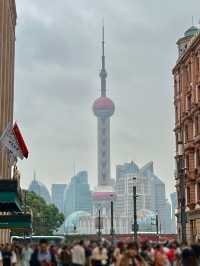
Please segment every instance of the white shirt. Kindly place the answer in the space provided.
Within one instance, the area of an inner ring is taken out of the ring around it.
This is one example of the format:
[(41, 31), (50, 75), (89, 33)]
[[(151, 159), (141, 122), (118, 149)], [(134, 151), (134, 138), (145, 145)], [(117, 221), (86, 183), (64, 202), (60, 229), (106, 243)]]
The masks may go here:
[(22, 266), (30, 266), (30, 262), (29, 264), (31, 257), (31, 256), (33, 252), (33, 251), (32, 249), (28, 247), (29, 248), (24, 248), (22, 251)]
[(18, 263), (17, 262), (17, 256), (15, 252), (16, 251), (12, 251), (12, 253), (11, 262), (14, 264)]
[(85, 251), (83, 247), (79, 245), (75, 245), (73, 249), (72, 250), (72, 263), (77, 264), (84, 265), (85, 263)]

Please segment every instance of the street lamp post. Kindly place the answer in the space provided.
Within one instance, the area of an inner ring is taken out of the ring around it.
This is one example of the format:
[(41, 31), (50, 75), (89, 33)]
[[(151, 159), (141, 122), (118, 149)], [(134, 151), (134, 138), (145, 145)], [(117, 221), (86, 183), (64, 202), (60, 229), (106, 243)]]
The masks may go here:
[(179, 222), (181, 222), (181, 241), (185, 243), (187, 239), (186, 238), (186, 222), (187, 224), (186, 214), (185, 207), (186, 209), (185, 190), (186, 186), (185, 173), (185, 162), (184, 153), (183, 136), (182, 132), (179, 133), (178, 148), (178, 154), (176, 157), (177, 165), (177, 169), (179, 181), (180, 194), (179, 195), (180, 209), (181, 209)]
[(99, 207), (98, 214), (98, 236), (100, 240), (101, 237), (101, 210)]
[(113, 215), (113, 200), (111, 200), (111, 228), (110, 232), (112, 240), (112, 244), (114, 241), (114, 230)]
[(134, 233), (134, 239), (137, 240), (138, 227), (137, 220), (137, 198), (136, 189), (136, 185), (134, 181), (137, 179), (134, 176), (133, 178), (133, 208), (134, 214), (133, 216), (134, 220), (133, 227), (134, 231), (133, 229)]
[(156, 228), (157, 242), (159, 239), (159, 222), (158, 215), (158, 211), (156, 211)]

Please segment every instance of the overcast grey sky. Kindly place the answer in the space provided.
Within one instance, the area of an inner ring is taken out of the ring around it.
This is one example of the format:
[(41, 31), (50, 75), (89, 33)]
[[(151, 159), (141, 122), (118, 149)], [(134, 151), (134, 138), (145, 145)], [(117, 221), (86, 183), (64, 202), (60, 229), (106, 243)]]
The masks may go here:
[(99, 75), (101, 55), (101, 23), (104, 16), (106, 31), (106, 61), (108, 76), (108, 95), (115, 101), (116, 111), (111, 122), (111, 144), (112, 176), (115, 177), (115, 165), (133, 160), (141, 166), (153, 159), (156, 174), (166, 183), (168, 193), (174, 189), (173, 175), (174, 171), (174, 145), (173, 128), (174, 124), (173, 101), (173, 83), (171, 71), (177, 56), (176, 41), (192, 23), (192, 15), (198, 23), (200, 16), (200, 4), (199, 0), (94, 0), (17, 0), (18, 21), (17, 26), (16, 51), (15, 118), (19, 123), (30, 151), (29, 159), (19, 164), (22, 175), (21, 179), (23, 187), (27, 187), (32, 179), (34, 169), (36, 170), (37, 178), (50, 187), (51, 183), (62, 183), (72, 176), (74, 171), (74, 160), (77, 171), (84, 169), (88, 170), (90, 183), (94, 186), (97, 182), (96, 159), (96, 120), (91, 109), (93, 102), (100, 94), (100, 84)]

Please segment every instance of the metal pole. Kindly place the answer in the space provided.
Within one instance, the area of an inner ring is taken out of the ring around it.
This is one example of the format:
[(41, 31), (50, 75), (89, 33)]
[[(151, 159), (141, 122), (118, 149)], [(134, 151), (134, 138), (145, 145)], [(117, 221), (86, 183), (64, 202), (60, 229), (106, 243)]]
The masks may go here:
[(157, 242), (159, 239), (159, 225), (158, 214), (158, 210), (156, 213), (156, 230), (157, 238)]
[(185, 191), (185, 171), (184, 158), (183, 156), (179, 156), (179, 164), (178, 168), (180, 184), (180, 198), (181, 212), (180, 216), (181, 222), (181, 239), (184, 244), (186, 241), (186, 213), (185, 208), (186, 208)]
[(98, 214), (98, 236), (100, 240), (101, 234), (101, 209), (99, 209)]
[(25, 189), (25, 193), (24, 204), (24, 211), (26, 215), (27, 209), (27, 191)]
[(112, 239), (112, 245), (114, 241), (114, 231), (113, 218), (113, 201), (111, 201), (111, 233), (110, 231)]
[[(136, 187), (137, 186), (133, 185), (133, 200), (134, 216), (134, 239), (137, 240), (137, 233), (138, 229), (137, 220), (137, 198), (136, 191)], [(135, 181), (135, 178), (134, 179)]]

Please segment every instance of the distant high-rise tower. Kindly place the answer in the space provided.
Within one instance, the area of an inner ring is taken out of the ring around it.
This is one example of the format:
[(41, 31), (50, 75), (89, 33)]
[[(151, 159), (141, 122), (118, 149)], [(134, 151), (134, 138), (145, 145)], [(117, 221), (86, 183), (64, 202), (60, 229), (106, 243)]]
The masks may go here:
[(103, 25), (102, 34), (102, 67), (100, 72), (101, 84), (101, 96), (94, 102), (93, 109), (95, 116), (97, 116), (98, 122), (98, 186), (107, 186), (111, 185), (112, 181), (111, 182), (110, 160), (110, 118), (114, 113), (115, 107), (113, 101), (106, 96), (106, 83), (107, 73), (105, 67), (105, 60), (104, 43), (105, 45), (104, 38), (104, 27)]

